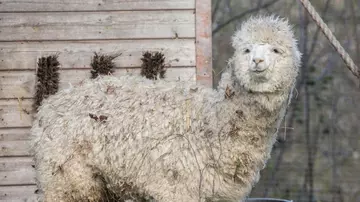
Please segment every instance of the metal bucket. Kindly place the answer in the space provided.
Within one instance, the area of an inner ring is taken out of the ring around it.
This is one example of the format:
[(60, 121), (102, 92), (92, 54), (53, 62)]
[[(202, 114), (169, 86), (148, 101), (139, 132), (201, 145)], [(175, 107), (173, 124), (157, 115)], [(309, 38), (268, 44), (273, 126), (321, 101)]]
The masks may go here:
[(277, 199), (269, 198), (249, 198), (245, 201), (248, 202), (294, 202), (291, 200)]

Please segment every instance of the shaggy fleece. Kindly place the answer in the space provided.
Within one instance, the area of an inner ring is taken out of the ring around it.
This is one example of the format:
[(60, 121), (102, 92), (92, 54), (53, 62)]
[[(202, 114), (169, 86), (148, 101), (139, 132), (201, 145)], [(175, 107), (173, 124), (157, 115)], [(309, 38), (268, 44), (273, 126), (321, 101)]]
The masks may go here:
[[(118, 78), (111, 76), (100, 76), (93, 80), (87, 79), (79, 86), (61, 91), (50, 97), (40, 106), (32, 127), (33, 146), (36, 162), (37, 178), (44, 195), (45, 201), (104, 201), (104, 190), (108, 189), (117, 194), (124, 194), (124, 189), (131, 199), (132, 193), (148, 196), (159, 202), (176, 202), (235, 201), (244, 200), (259, 179), (259, 171), (264, 168), (276, 136), (277, 130), (284, 115), (297, 74), (300, 57), (293, 34), (284, 34), (264, 42), (268, 37), (290, 28), (286, 21), (271, 16), (250, 19), (248, 23), (255, 23), (259, 26), (273, 24), (274, 32), (264, 29), (259, 36), (251, 39), (234, 37), (235, 54), (222, 76), (218, 90), (181, 81), (149, 80), (137, 75), (126, 75)], [(265, 60), (269, 70), (255, 75), (249, 70), (252, 59), (252, 50), (256, 51), (255, 45), (261, 45), (260, 50), (268, 51)], [(255, 34), (252, 28), (241, 30), (237, 33)], [(271, 52), (275, 46), (281, 50), (281, 55), (275, 51)], [(274, 44), (285, 37), (290, 40)], [(245, 40), (243, 46), (240, 40)], [(245, 23), (243, 27), (250, 27)]]

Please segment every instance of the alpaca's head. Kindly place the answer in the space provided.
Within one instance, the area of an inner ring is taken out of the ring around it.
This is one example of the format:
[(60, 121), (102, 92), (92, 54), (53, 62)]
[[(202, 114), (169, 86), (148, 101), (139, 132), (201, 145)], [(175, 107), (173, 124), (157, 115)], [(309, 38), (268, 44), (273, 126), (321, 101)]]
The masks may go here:
[(236, 80), (249, 91), (258, 92), (272, 92), (283, 89), (289, 89), (295, 82), (300, 64), (301, 53), (299, 51), (297, 45), (292, 29), (287, 20), (272, 16), (260, 16), (256, 17), (253, 17), (243, 23), (240, 29), (232, 36), (232, 44), (235, 49), (235, 53), (231, 60), (233, 71)]

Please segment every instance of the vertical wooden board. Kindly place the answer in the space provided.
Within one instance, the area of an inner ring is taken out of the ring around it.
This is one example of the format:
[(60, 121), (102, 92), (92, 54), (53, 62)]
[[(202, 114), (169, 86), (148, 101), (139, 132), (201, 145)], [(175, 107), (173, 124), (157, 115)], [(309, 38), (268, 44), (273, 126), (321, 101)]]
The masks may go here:
[(36, 195), (37, 189), (38, 189), (36, 185), (23, 185), (21, 186), (0, 186), (0, 202), (37, 202), (37, 193)]
[(0, 41), (45, 40), (71, 40), (122, 39), (143, 39), (166, 38), (191, 38), (195, 37), (195, 17), (193, 11), (189, 10), (180, 10), (176, 11), (147, 11), (146, 13), (142, 11), (121, 11), (117, 12), (113, 11), (105, 12), (60, 12), (48, 13), (44, 12), (38, 13), (23, 13), (19, 15), (18, 13), (0, 13), (0, 24), (1, 28), (0, 37)]
[(159, 51), (163, 53), (166, 59), (165, 62), (167, 66), (195, 66), (195, 39), (166, 39), (164, 40), (132, 40), (78, 41), (72, 41), (30, 42), (3, 42), (0, 46), (0, 70), (9, 69), (35, 69), (37, 66), (37, 59), (43, 56), (47, 56), (53, 54), (59, 54), (59, 58), (58, 58), (62, 68), (89, 68), (94, 52), (97, 52), (107, 54), (122, 54), (113, 61), (119, 67), (141, 67), (141, 58), (144, 51)]
[(211, 16), (211, 1), (207, 0), (196, 0), (196, 64), (197, 74), (196, 78), (198, 83), (211, 87), (212, 87), (212, 79), (213, 81), (212, 74), (212, 43)]
[(0, 12), (4, 12), (45, 11), (83, 11), (116, 10), (149, 10), (172, 9), (195, 9), (195, 0), (129, 0), (86, 0), (23, 0), (1, 0)]
[(8, 157), (4, 158), (0, 158), (0, 185), (4, 186), (5, 185), (15, 185), (28, 184), (26, 185), (32, 184), (36, 184), (35, 178), (36, 174), (35, 173), (34, 162), (32, 158), (33, 157)]

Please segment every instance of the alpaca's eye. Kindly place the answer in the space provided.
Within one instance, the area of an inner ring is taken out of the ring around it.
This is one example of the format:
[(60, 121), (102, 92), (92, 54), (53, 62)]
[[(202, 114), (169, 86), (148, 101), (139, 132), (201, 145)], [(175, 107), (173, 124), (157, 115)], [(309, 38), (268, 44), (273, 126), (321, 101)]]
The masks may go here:
[(280, 52), (278, 49), (274, 48), (273, 51), (274, 53), (279, 54)]
[(245, 53), (250, 53), (250, 50), (249, 49), (245, 49), (244, 52)]

